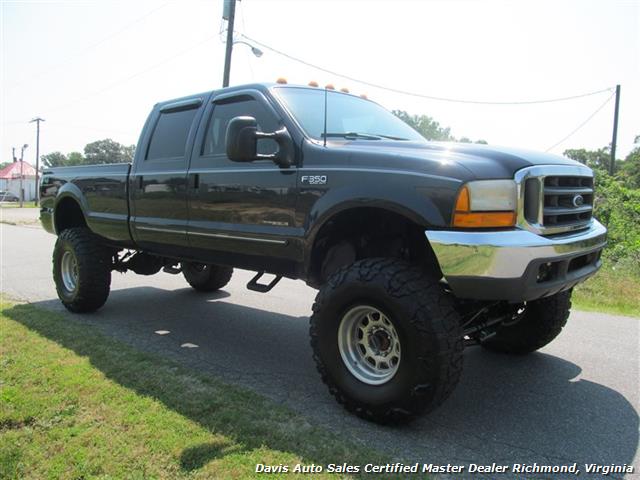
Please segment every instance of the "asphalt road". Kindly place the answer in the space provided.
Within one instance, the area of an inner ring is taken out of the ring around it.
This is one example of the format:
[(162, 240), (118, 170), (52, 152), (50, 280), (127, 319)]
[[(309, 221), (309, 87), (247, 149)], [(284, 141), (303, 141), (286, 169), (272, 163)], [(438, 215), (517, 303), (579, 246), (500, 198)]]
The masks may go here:
[[(77, 317), (139, 349), (160, 354), (234, 384), (247, 387), (303, 413), (310, 422), (387, 453), (398, 460), (443, 464), (452, 463), (516, 463), (561, 464), (577, 462), (582, 470), (585, 464), (634, 464), (637, 473), (640, 469), (638, 454), (640, 371), (639, 319), (595, 313), (573, 312), (563, 335), (540, 352), (524, 357), (512, 357), (470, 348), (465, 353), (465, 368), (462, 380), (451, 398), (435, 412), (403, 428), (380, 427), (363, 421), (343, 411), (328, 393), (315, 369), (308, 340), (308, 320), (315, 291), (296, 281), (283, 280), (270, 294), (260, 294), (244, 289), (252, 273), (237, 270), (231, 283), (220, 293), (203, 295), (192, 291), (182, 277), (163, 273), (150, 277), (114, 273), (110, 299), (99, 313)], [(37, 227), (1, 225), (1, 291), (14, 298), (27, 300), (49, 309), (64, 311), (57, 301), (51, 277), (51, 253), (55, 238)], [(165, 336), (154, 333), (160, 330), (170, 331)], [(189, 342), (198, 348), (182, 347)]]

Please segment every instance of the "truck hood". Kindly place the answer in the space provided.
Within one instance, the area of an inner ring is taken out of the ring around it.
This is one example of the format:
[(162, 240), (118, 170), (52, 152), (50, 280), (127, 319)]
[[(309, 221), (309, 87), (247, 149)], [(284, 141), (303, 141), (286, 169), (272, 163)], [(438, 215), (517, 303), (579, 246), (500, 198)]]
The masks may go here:
[(354, 141), (341, 146), (351, 153), (350, 157), (354, 159), (362, 154), (366, 155), (369, 159), (373, 158), (386, 157), (385, 165), (389, 167), (389, 156), (393, 157), (397, 167), (413, 169), (446, 175), (449, 169), (449, 176), (456, 177), (460, 172), (460, 168), (466, 170), (475, 179), (496, 178), (513, 178), (515, 172), (523, 168), (538, 165), (579, 165), (579, 163), (562, 156), (530, 150), (477, 144), (442, 142), (360, 141)]

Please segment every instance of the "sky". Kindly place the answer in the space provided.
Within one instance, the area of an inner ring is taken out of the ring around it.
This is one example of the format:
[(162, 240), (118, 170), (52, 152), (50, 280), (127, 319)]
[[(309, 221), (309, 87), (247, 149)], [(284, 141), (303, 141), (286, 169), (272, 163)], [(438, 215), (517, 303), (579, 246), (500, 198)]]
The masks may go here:
[[(640, 0), (521, 0), (503, 1), (481, 0), (370, 1), (360, 0), (242, 0), (238, 2), (235, 31), (289, 55), (340, 74), (393, 89), (430, 96), (481, 102), (523, 102), (579, 95), (621, 85), (618, 158), (624, 157), (633, 147), (634, 137), (640, 134)], [(135, 144), (146, 117), (155, 102), (222, 87), (225, 44), (221, 29), (222, 0), (142, 1), (0, 1), (0, 162), (11, 161), (11, 147), (28, 144), (24, 160), (35, 163), (35, 124), (28, 123), (33, 117), (42, 116), (40, 153), (81, 151), (86, 143), (109, 137), (123, 144)], [(323, 72), (261, 47), (265, 54), (256, 59), (247, 45), (234, 45), (231, 85), (288, 78), (289, 83), (306, 84), (312, 80), (366, 94), (386, 108), (428, 115), (452, 130), (452, 134), (496, 144), (560, 153), (569, 148), (597, 149), (611, 143), (614, 104), (611, 90), (569, 101), (536, 104), (490, 105), (439, 101), (395, 93)], [(572, 136), (558, 143), (581, 126)]]

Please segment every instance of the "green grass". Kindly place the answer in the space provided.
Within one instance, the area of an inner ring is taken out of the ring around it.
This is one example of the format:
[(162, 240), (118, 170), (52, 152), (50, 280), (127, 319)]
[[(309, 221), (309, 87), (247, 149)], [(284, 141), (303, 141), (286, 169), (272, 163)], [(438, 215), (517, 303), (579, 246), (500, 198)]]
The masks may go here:
[[(29, 305), (4, 303), (0, 317), (0, 478), (172, 478), (254, 478), (256, 462), (277, 465), (347, 463), (351, 464), (386, 463), (389, 459), (364, 446), (352, 443), (311, 424), (302, 416), (256, 394), (191, 371), (173, 362), (139, 351), (106, 336), (81, 321)], [(290, 475), (268, 475), (272, 478), (296, 478)], [(327, 473), (313, 477), (342, 478)]]
[[(0, 204), (0, 208), (20, 208), (20, 203), (18, 202), (4, 202)], [(37, 206), (34, 201), (29, 201), (31, 202), (23, 202), (23, 208), (38, 208), (38, 204)]]
[(640, 276), (628, 268), (614, 268), (610, 266), (605, 266), (593, 277), (575, 288), (572, 298), (574, 308), (581, 310), (586, 310), (640, 317)]

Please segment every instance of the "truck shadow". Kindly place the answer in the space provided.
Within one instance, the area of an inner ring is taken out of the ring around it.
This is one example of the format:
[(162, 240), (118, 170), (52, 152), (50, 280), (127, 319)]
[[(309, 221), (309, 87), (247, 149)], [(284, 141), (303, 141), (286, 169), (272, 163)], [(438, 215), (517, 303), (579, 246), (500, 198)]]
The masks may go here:
[[(306, 317), (294, 317), (232, 303), (226, 300), (228, 293), (198, 294), (188, 289), (170, 291), (149, 287), (113, 291), (107, 305), (96, 314), (70, 317), (81, 323), (93, 325), (102, 333), (143, 351), (169, 358), (184, 366), (234, 385), (250, 389), (299, 412), (316, 425), (385, 453), (391, 458), (430, 463), (541, 463), (552, 464), (573, 463), (632, 464), (639, 440), (639, 417), (633, 405), (617, 390), (580, 378), (582, 369), (576, 364), (547, 353), (537, 353), (522, 357), (513, 357), (486, 352), (478, 347), (465, 352), (465, 370), (461, 383), (450, 399), (436, 411), (405, 427), (383, 427), (362, 421), (346, 412), (335, 402), (321, 382), (313, 364), (308, 339), (308, 321)], [(143, 380), (112, 367), (105, 370), (102, 359), (81, 343), (38, 325), (17, 314), (22, 307), (16, 306), (4, 313), (63, 346), (89, 358), (94, 366), (125, 387), (149, 395)], [(181, 452), (183, 469), (191, 470), (225, 454), (220, 448), (204, 444)], [(234, 435), (238, 432), (224, 422), (204, 423), (198, 414), (163, 396), (163, 390), (150, 392), (170, 408), (211, 430)], [(265, 438), (237, 438), (248, 447), (262, 442), (270, 448), (281, 449), (276, 440)], [(48, 309), (61, 310), (57, 301), (45, 301), (34, 304)], [(340, 463), (341, 459), (310, 459)]]

